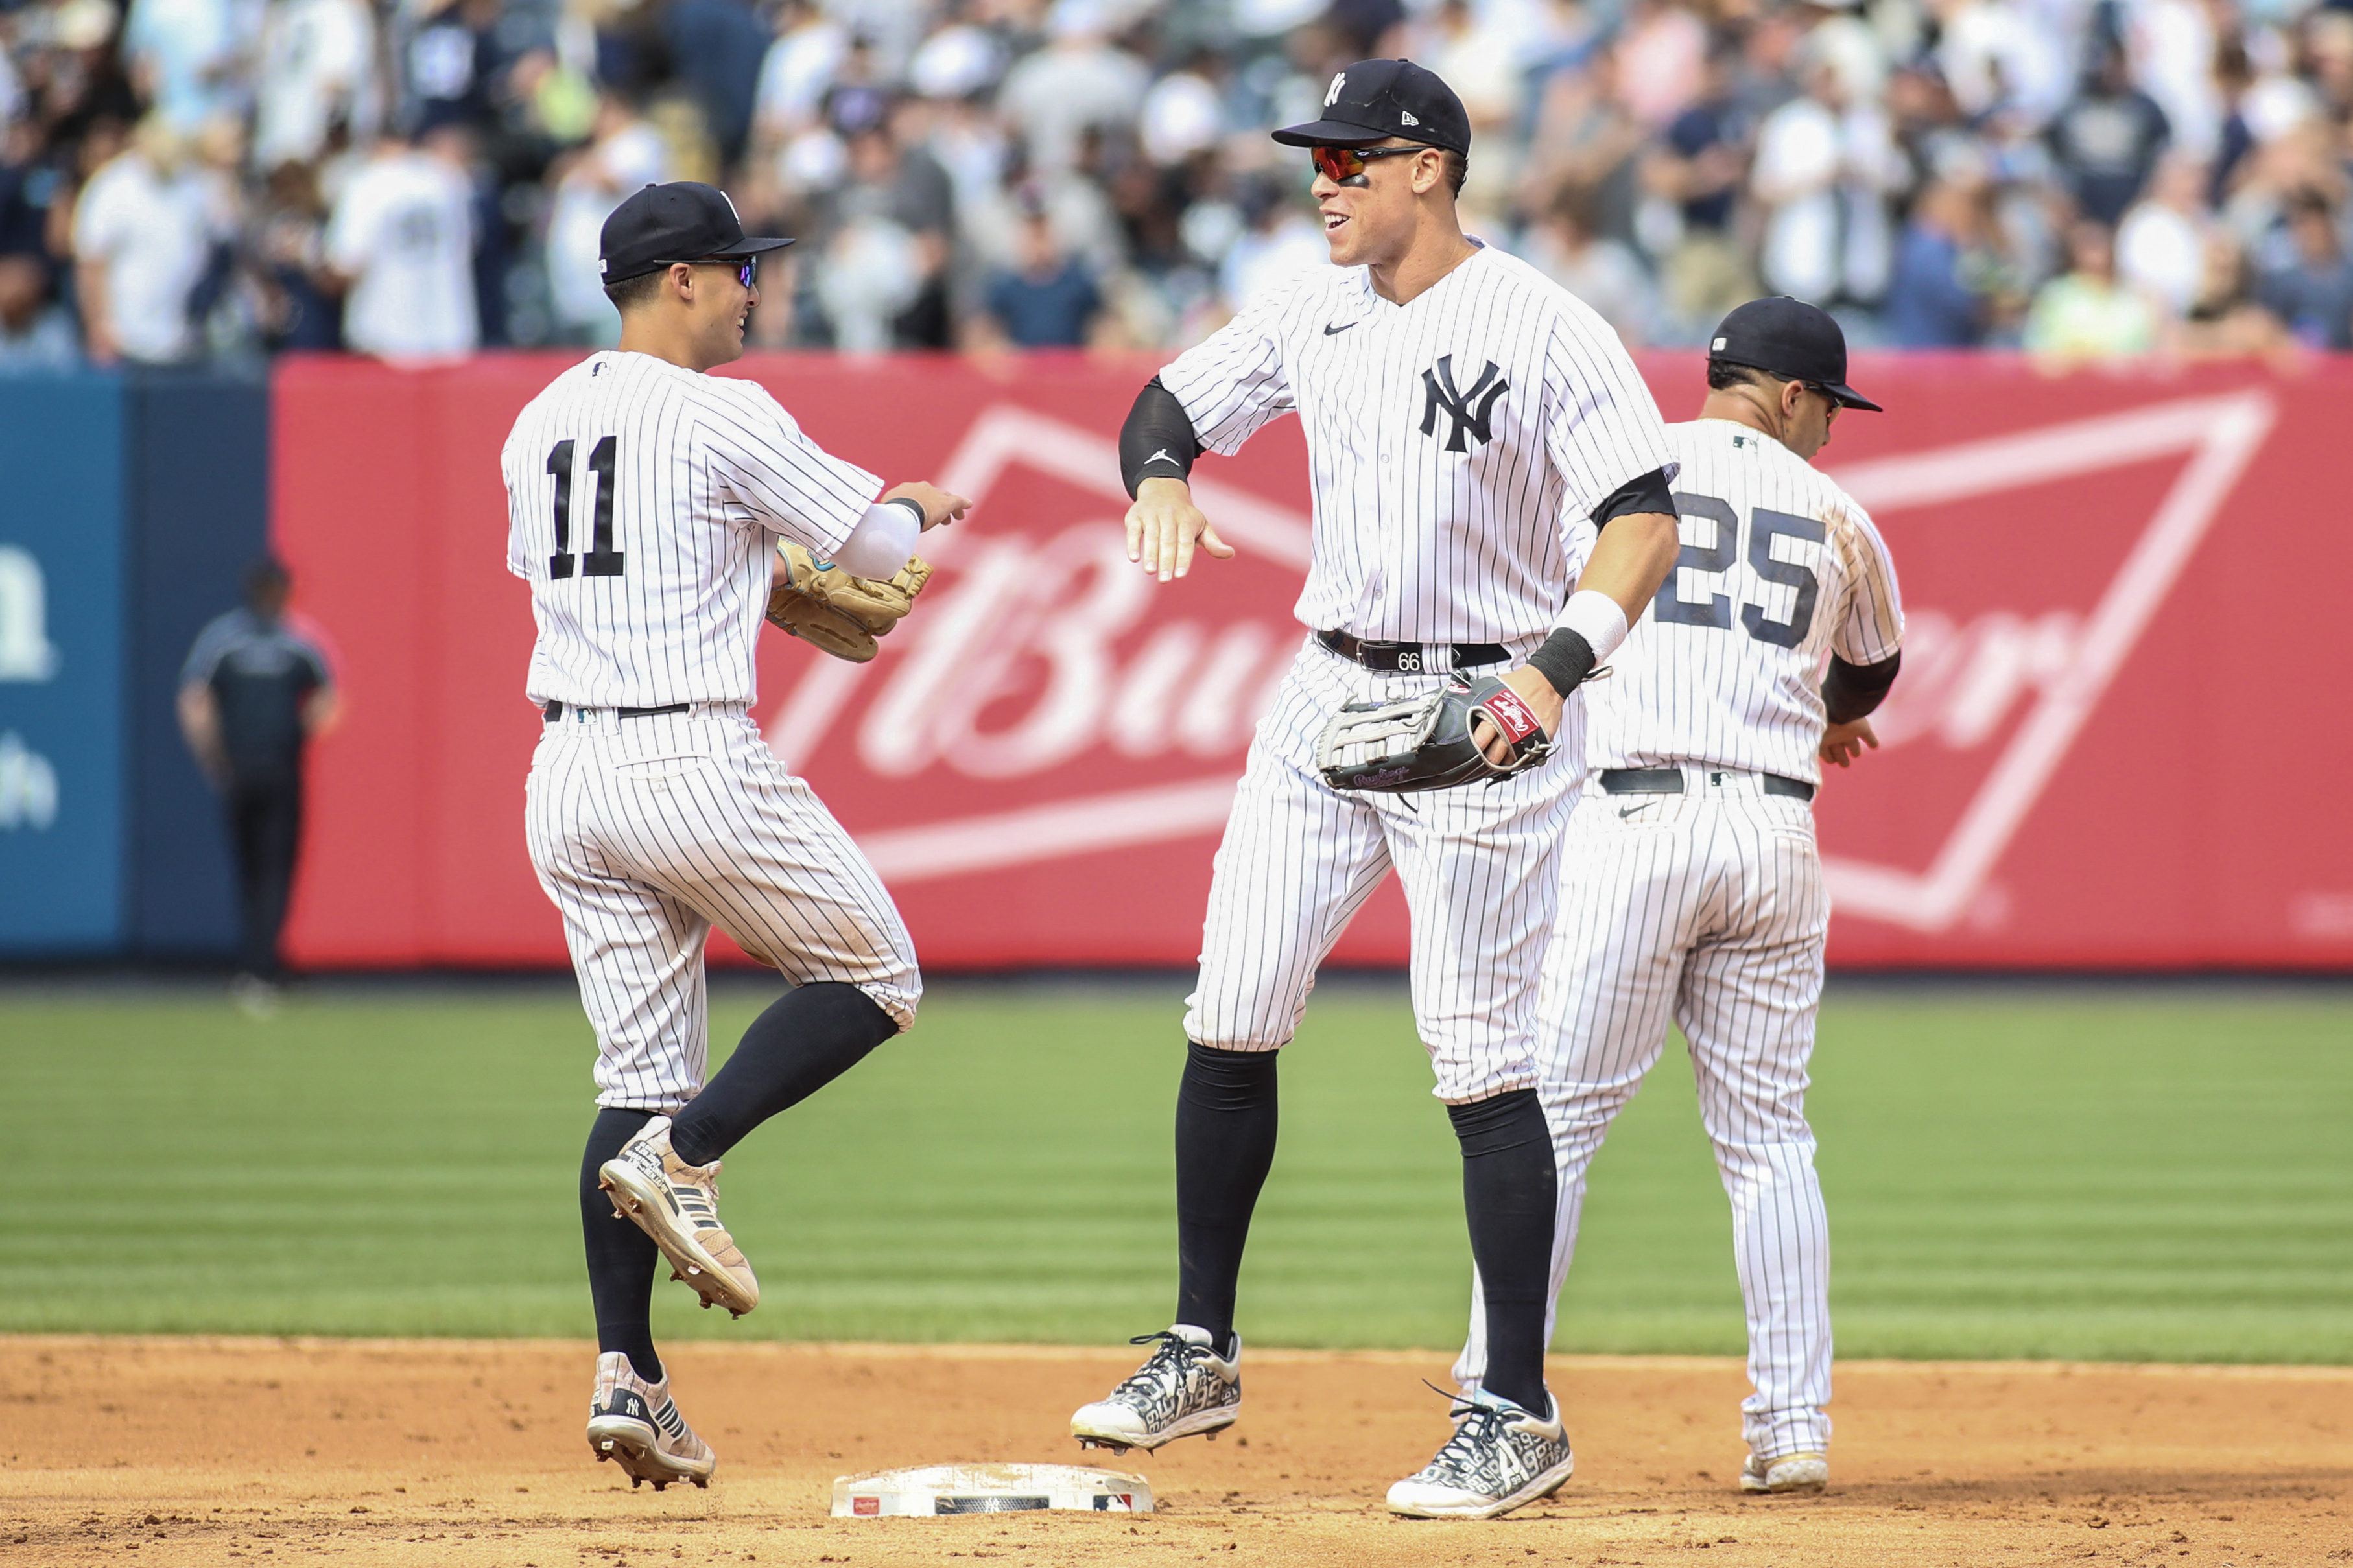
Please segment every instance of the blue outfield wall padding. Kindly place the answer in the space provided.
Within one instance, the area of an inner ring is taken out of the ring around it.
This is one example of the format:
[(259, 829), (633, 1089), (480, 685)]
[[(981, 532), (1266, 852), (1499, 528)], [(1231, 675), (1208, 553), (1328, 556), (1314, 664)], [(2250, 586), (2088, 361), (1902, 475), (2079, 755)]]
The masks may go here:
[(123, 390), (119, 377), (95, 374), (0, 380), (0, 956), (78, 956), (116, 952), (123, 936), (125, 814)]
[(179, 731), (175, 705), (181, 666), (204, 624), (240, 604), (242, 571), (267, 548), (269, 439), (269, 384), (260, 374), (145, 372), (130, 379), (127, 396), (125, 506), (130, 541), (128, 670), (130, 847), (124, 945), (140, 958), (227, 961), (235, 953), (237, 935), (234, 875), (219, 800), (193, 761)]

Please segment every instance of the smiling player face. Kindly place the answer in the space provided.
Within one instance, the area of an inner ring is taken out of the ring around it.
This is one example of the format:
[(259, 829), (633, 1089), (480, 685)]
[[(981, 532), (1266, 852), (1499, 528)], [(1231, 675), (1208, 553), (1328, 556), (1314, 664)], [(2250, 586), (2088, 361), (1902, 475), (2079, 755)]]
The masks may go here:
[(1312, 151), (1315, 172), (1310, 193), (1315, 197), (1332, 262), (1341, 268), (1393, 261), (1411, 246), (1419, 225), (1419, 197), (1444, 177), (1444, 155), (1435, 148), (1392, 141), (1361, 148), (1319, 147)]
[[(748, 316), (760, 299), (754, 268), (750, 261), (725, 260), (693, 264), (691, 272), (689, 308), (691, 336), (699, 352), (697, 356), (706, 366), (730, 363), (742, 356)], [(744, 274), (752, 270), (754, 280), (746, 283)]]

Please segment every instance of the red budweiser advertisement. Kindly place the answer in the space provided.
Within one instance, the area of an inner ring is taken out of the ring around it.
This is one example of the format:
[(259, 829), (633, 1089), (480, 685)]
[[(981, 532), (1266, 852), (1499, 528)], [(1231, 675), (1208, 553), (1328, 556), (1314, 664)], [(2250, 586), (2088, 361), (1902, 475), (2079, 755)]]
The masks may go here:
[[(2332, 969), (2353, 965), (2353, 733), (2334, 675), (2353, 663), (2353, 621), (2332, 601), (2353, 573), (2345, 430), (2353, 429), (2353, 365), (2326, 362), (2294, 378), (2233, 366), (2178, 374), (2048, 376), (2004, 357), (1862, 359), (1853, 379), (1890, 412), (1844, 417), (1824, 462), (1874, 515), (1896, 555), (1909, 617), (1904, 674), (1877, 724), (1885, 747), (1830, 781), (1818, 807), (1835, 909), (1831, 957), (1846, 967), (2212, 966)], [(1211, 858), (1255, 720), (1304, 633), (1289, 615), (1309, 555), (1304, 455), (1295, 422), (1280, 422), (1236, 460), (1204, 459), (1196, 492), (1239, 555), (1163, 588), (1124, 562), (1115, 433), (1147, 365), (1067, 358), (993, 372), (951, 360), (755, 359), (735, 369), (770, 387), (819, 442), (892, 479), (933, 477), (979, 503), (964, 524), (925, 536), (937, 575), (871, 665), (848, 666), (776, 633), (763, 637), (757, 719), (775, 751), (810, 779), (880, 868), (932, 966), (1187, 964), (1195, 956)], [(289, 362), (277, 380), (275, 526), (308, 609), (340, 646), (351, 718), (317, 752), (308, 856), (290, 942), (304, 963), (342, 966), (560, 963), (562, 935), (522, 847), (522, 782), (541, 721), (522, 691), (533, 627), (524, 586), (507, 574), (498, 452), (516, 412), (567, 361), (530, 355), (417, 373), (333, 360)], [(1407, 924), (1393, 885), (1362, 911), (1336, 953), (1345, 963), (1402, 963)], [(1692, 416), (1704, 389), (1697, 358), (1662, 355), (1644, 368), (1669, 418)]]

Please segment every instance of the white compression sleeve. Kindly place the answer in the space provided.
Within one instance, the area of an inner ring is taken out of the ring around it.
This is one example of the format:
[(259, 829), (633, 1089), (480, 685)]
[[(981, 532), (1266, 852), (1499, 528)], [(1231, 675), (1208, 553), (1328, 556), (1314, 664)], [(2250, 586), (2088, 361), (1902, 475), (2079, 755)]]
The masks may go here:
[(883, 501), (870, 508), (832, 558), (833, 563), (852, 575), (879, 580), (889, 579), (905, 565), (922, 531), (922, 518), (913, 502)]
[(1556, 626), (1577, 631), (1591, 647), (1596, 666), (1607, 659), (1624, 640), (1630, 628), (1625, 614), (1614, 598), (1599, 591), (1586, 589), (1572, 595)]

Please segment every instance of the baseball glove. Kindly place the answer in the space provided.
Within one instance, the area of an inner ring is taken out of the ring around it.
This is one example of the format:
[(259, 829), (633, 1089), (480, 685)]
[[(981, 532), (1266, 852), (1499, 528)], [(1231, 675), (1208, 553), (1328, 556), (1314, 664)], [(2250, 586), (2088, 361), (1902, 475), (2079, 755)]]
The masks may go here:
[[(1445, 788), (1484, 778), (1492, 784), (1542, 763), (1553, 752), (1552, 741), (1524, 700), (1500, 679), (1485, 676), (1469, 681), (1453, 677), (1437, 689), (1388, 702), (1366, 701), (1346, 704), (1326, 723), (1317, 745), (1317, 765), (1326, 784), (1335, 789), (1403, 794)], [(1490, 761), (1472, 736), (1472, 720), (1483, 714), (1512, 743), (1512, 761), (1501, 766)]]
[(776, 549), (786, 568), (786, 579), (773, 588), (766, 614), (768, 621), (836, 657), (859, 664), (871, 660), (878, 651), (877, 637), (887, 634), (911, 609), (933, 571), (928, 563), (915, 556), (887, 582), (857, 577), (828, 562), (819, 562), (802, 545), (780, 539)]

